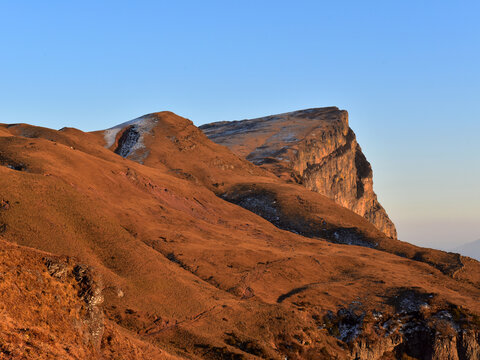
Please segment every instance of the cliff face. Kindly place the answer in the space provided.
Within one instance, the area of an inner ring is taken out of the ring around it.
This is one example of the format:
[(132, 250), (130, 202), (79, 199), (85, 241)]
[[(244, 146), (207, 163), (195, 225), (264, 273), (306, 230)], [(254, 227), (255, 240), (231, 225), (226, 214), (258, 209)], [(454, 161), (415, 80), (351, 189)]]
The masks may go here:
[(372, 170), (357, 141), (354, 133), (348, 124), (348, 113), (335, 107), (304, 110), (249, 120), (212, 123), (200, 127), (209, 138), (219, 144), (227, 146), (236, 153), (257, 165), (267, 168), (278, 176), (302, 184), (309, 189), (325, 195), (341, 205), (366, 218), (389, 237), (396, 238), (396, 228), (379, 202), (373, 190)]

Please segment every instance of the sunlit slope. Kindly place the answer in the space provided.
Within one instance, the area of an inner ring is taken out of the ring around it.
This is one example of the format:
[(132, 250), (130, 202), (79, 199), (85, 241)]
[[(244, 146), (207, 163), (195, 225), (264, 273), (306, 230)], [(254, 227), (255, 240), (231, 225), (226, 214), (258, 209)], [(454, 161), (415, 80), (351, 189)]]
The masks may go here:
[[(120, 128), (109, 148), (103, 132), (89, 134), (73, 129), (56, 131), (22, 125), (0, 127), (0, 143), (0, 198), (0, 229), (5, 240), (59, 255), (74, 256), (79, 262), (92, 266), (103, 280), (104, 309), (106, 320), (161, 351), (187, 358), (296, 358), (329, 358), (331, 353), (347, 359), (353, 352), (346, 344), (366, 337), (377, 344), (379, 335), (369, 329), (375, 322), (374, 311), (382, 311), (383, 319), (396, 318), (401, 312), (393, 300), (409, 288), (419, 300), (427, 293), (431, 314), (425, 314), (425, 322), (442, 309), (463, 309), (461, 321), (472, 327), (471, 317), (479, 313), (477, 280), (454, 255), (417, 248), (397, 241), (385, 238), (366, 220), (326, 198), (297, 185), (290, 184), (232, 154), (228, 149), (212, 143), (188, 121), (171, 113), (158, 113), (156, 125), (144, 134), (141, 160), (125, 158), (114, 152), (126, 128)], [(369, 325), (354, 337), (344, 336), (325, 326), (324, 315), (357, 306), (370, 316), (363, 322)], [(368, 246), (336, 244), (331, 242), (343, 242), (344, 231), (357, 233)], [(260, 200), (259, 209), (242, 203), (243, 194), (251, 195), (252, 202)], [(277, 209), (279, 219), (271, 218), (263, 210)], [(104, 352), (113, 346), (104, 341)], [(426, 254), (413, 260), (419, 250)], [(457, 279), (463, 271), (463, 281)]]

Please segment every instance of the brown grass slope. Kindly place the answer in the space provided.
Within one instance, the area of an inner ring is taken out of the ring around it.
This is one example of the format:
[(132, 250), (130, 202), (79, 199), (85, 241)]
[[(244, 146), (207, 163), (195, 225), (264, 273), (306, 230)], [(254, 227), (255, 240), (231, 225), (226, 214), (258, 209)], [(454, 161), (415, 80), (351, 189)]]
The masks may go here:
[[(97, 319), (93, 316), (86, 286), (102, 286), (92, 269), (76, 262), (71, 258), (63, 257), (13, 244), (0, 239), (0, 272), (1, 276), (0, 287), (1, 308), (0, 317), (0, 359), (136, 359), (140, 357), (152, 359), (175, 359), (152, 345), (141, 341), (124, 329), (101, 317)], [(92, 330), (100, 328), (102, 337), (95, 337)], [(98, 323), (91, 320), (101, 320)]]
[[(104, 311), (107, 327), (123, 336), (102, 335), (101, 351), (105, 354), (118, 352), (120, 348), (134, 348), (139, 358), (153, 349), (190, 359), (307, 358), (348, 358), (352, 353), (348, 339), (338, 333), (339, 317), (325, 317), (329, 312), (336, 315), (341, 308), (368, 314), (361, 336), (375, 341), (379, 335), (369, 327), (376, 312), (382, 312), (383, 319), (394, 318), (398, 312), (393, 298), (406, 289), (414, 289), (415, 294), (428, 294), (428, 318), (443, 309), (456, 310), (466, 327), (474, 327), (475, 314), (480, 314), (478, 279), (471, 269), (478, 269), (477, 263), (452, 255), (420, 248), (384, 238), (367, 221), (320, 195), (293, 184), (289, 184), (241, 159), (225, 148), (211, 142), (187, 120), (170, 113), (153, 114), (158, 125), (143, 139), (147, 156), (142, 157), (142, 164), (123, 158), (106, 148), (102, 132), (88, 134), (72, 128), (56, 131), (24, 125), (0, 127), (0, 230), (5, 240), (58, 255), (74, 256), (80, 263), (92, 266), (103, 280)], [(331, 243), (321, 240), (324, 236), (333, 241), (346, 230), (360, 234), (361, 240), (380, 249)], [(261, 194), (260, 200), (274, 201), (276, 218), (269, 218), (272, 203), (261, 201), (250, 211), (231, 203), (236, 202), (248, 208), (237, 196), (254, 192)], [(57, 321), (44, 326), (45, 331), (67, 328), (68, 324)], [(10, 316), (20, 323), (30, 322), (15, 313)], [(18, 297), (18, 307), (28, 307), (29, 303)], [(117, 135), (117, 146), (122, 134), (121, 130)], [(48, 298), (38, 302), (48, 305)]]
[[(281, 223), (276, 225), (308, 236), (327, 238), (332, 241), (343, 242), (337, 240), (333, 231), (324, 231), (339, 228), (352, 228), (360, 235), (359, 244), (366, 245), (401, 256), (431, 264), (446, 273), (459, 277), (476, 284), (480, 284), (480, 265), (457, 254), (422, 248), (400, 241), (391, 240), (378, 231), (367, 221), (348, 210), (336, 205), (330, 199), (279, 179), (263, 169), (253, 165), (229, 151), (224, 147), (212, 142), (189, 120), (180, 117), (170, 112), (163, 112), (145, 115), (142, 119), (156, 121), (152, 131), (144, 135), (143, 141), (145, 150), (131, 153), (126, 157), (140, 162), (150, 167), (160, 168), (169, 173), (206, 187), (225, 199), (238, 203), (238, 198), (244, 193), (272, 194), (270, 201), (275, 201), (278, 212), (283, 214)], [(119, 145), (119, 140), (128, 126), (119, 131), (115, 142), (110, 148), (113, 152)], [(95, 133), (103, 137), (103, 131)], [(104, 145), (104, 138), (99, 141)]]

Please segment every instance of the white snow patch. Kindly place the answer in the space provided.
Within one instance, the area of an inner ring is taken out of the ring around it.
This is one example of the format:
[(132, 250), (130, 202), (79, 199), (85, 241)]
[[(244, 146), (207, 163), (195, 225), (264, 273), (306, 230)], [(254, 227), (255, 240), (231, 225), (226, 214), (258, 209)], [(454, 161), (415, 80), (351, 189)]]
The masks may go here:
[(116, 137), (119, 132), (127, 126), (134, 125), (136, 131), (140, 133), (140, 138), (136, 145), (132, 148), (132, 152), (139, 149), (143, 147), (143, 135), (150, 132), (156, 124), (158, 120), (154, 116), (150, 115), (144, 115), (144, 116), (131, 120), (115, 126), (104, 131), (104, 138), (106, 143), (105, 147), (110, 148), (115, 142)]

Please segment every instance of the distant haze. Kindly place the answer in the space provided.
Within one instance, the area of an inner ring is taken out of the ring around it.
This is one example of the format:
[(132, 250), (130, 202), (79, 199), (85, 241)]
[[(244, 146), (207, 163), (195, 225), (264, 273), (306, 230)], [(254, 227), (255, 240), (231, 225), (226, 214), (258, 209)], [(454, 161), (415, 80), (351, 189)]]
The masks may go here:
[(473, 221), (466, 221), (461, 219), (453, 220), (424, 220), (420, 217), (418, 220), (412, 219), (405, 219), (402, 221), (396, 221), (395, 223), (399, 232), (399, 239), (417, 244), (423, 246), (441, 249), (447, 251), (454, 251), (461, 244), (468, 243), (472, 239), (478, 238), (479, 232), (479, 227), (477, 222)]
[(471, 257), (476, 259), (480, 261), (480, 239), (473, 242), (465, 244), (454, 249), (452, 249), (453, 251), (461, 253), (462, 255)]
[(396, 225), (400, 239), (426, 246), (448, 249), (480, 237), (480, 168), (478, 135), (480, 131), (480, 41), (480, 1), (342, 1), (336, 2), (246, 1), (238, 2), (216, 1), (145, 1), (135, 2), (99, 1), (66, 2), (53, 0), (48, 2), (20, 1), (3, 2), (0, 6), (1, 57), (0, 122), (8, 123), (23, 122), (54, 128), (69, 126), (85, 130), (103, 129), (154, 111), (169, 110), (191, 119), (197, 125), (215, 121), (251, 118), (301, 109), (335, 105), (350, 112), (350, 123), (374, 172), (374, 186), (380, 201)]

